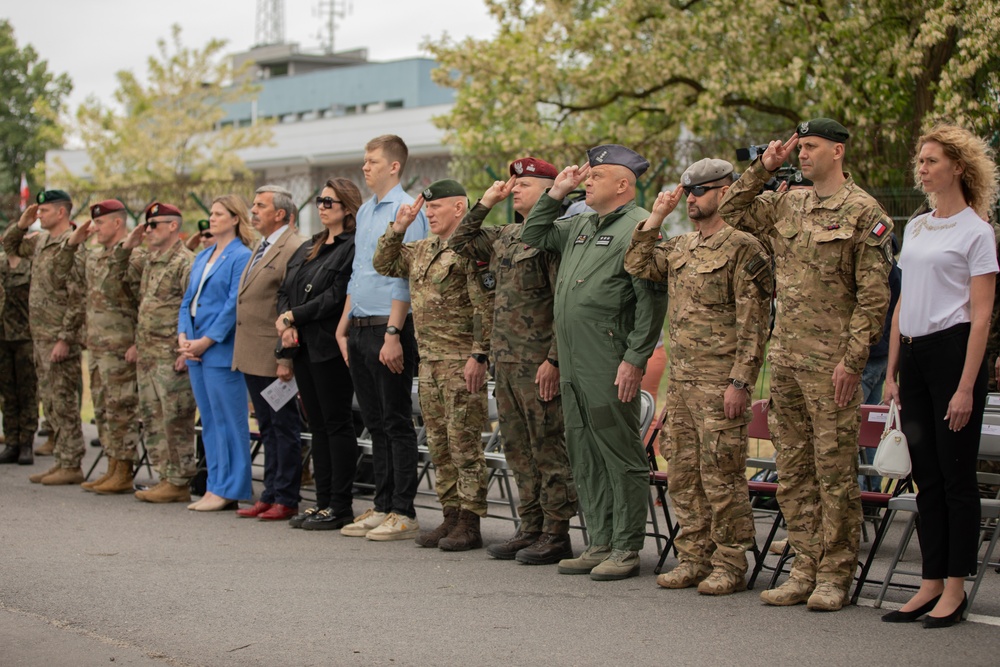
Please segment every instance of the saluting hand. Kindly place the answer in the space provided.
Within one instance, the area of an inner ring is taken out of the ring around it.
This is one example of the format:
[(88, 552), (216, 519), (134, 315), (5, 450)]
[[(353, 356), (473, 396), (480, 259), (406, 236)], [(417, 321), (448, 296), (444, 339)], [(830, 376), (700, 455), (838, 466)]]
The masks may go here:
[(785, 142), (778, 140), (771, 141), (761, 158), (762, 165), (769, 171), (776, 171), (786, 161), (793, 151), (798, 142), (798, 134), (795, 133)]
[(77, 226), (68, 239), (68, 245), (77, 246), (83, 243), (93, 234), (97, 231), (96, 226), (93, 225), (93, 220), (88, 219)]
[(649, 218), (641, 224), (640, 230), (647, 230), (660, 227), (664, 219), (675, 209), (683, 195), (683, 186), (679, 185), (672, 191), (663, 191), (658, 194), (651, 211)]
[(143, 241), (146, 229), (144, 224), (136, 224), (132, 231), (128, 234), (123, 242), (123, 248), (130, 250), (139, 246)]
[(562, 170), (557, 176), (553, 185), (549, 191), (549, 196), (554, 199), (561, 200), (567, 195), (578, 187), (589, 175), (591, 167), (589, 163), (581, 167), (574, 165), (569, 166)]
[(404, 233), (408, 227), (412, 224), (418, 215), (424, 203), (423, 195), (420, 195), (412, 204), (408, 205), (404, 204), (399, 207), (396, 218), (392, 226), (393, 230), (398, 233)]
[(17, 224), (22, 230), (26, 230), (37, 218), (37, 212), (39, 207), (37, 203), (30, 204), (22, 214)]
[(508, 197), (512, 190), (516, 181), (517, 176), (511, 176), (509, 180), (505, 182), (498, 180), (483, 194), (480, 203), (487, 208), (491, 208)]

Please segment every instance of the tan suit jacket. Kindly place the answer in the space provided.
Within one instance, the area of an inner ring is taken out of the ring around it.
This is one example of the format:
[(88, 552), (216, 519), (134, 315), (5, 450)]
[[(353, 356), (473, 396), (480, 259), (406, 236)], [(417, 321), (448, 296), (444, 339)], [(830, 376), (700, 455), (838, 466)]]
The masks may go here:
[(267, 377), (277, 377), (277, 362), (291, 367), (291, 360), (276, 360), (274, 352), (279, 339), (275, 326), (277, 315), (277, 291), (285, 277), (288, 261), (304, 240), (289, 226), (255, 266), (251, 267), (252, 259), (263, 239), (259, 240), (253, 247), (251, 257), (241, 277), (237, 305), (237, 317), (232, 369), (248, 374)]

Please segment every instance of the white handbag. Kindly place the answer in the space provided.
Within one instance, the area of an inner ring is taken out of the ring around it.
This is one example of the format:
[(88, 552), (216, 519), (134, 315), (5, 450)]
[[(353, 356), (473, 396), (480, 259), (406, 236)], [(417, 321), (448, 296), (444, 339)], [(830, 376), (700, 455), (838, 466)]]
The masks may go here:
[(900, 422), (898, 409), (893, 399), (890, 404), (885, 427), (873, 461), (873, 466), (881, 476), (896, 479), (902, 479), (911, 474), (911, 464), (906, 437), (900, 429)]

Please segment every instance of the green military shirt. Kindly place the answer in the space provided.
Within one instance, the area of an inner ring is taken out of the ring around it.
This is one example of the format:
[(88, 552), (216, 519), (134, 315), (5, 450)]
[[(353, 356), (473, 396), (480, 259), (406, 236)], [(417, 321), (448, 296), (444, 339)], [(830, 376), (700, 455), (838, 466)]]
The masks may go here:
[(31, 261), (20, 257), (16, 267), (11, 266), (7, 255), (3, 252), (0, 256), (0, 293), (5, 292), (5, 301), (0, 300), (3, 304), (0, 320), (0, 340), (9, 341), (26, 341), (31, 340), (31, 333), (29, 323), (29, 300)]

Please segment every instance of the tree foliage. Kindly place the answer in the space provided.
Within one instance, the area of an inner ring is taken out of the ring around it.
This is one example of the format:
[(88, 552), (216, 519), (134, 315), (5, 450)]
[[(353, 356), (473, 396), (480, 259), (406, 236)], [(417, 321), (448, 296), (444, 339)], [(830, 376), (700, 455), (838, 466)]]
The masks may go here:
[(72, 83), (65, 73), (57, 75), (49, 71), (47, 61), (41, 60), (31, 44), (18, 48), (13, 28), (7, 20), (0, 20), (0, 98), (3, 102), (0, 106), (0, 193), (18, 193), (21, 173), (26, 173), (33, 184), (38, 178), (35, 169), (44, 161), (45, 151), (62, 145), (62, 131), (58, 120), (66, 98), (72, 90)]
[(587, 147), (607, 142), (623, 143), (643, 152), (655, 165), (665, 160), (661, 181), (673, 181), (690, 160), (709, 155), (732, 159), (734, 148), (790, 135), (798, 121), (823, 115), (837, 118), (852, 130), (847, 164), (858, 181), (875, 188), (910, 184), (907, 164), (917, 136), (934, 119), (945, 116), (985, 136), (997, 137), (1000, 123), (1000, 0), (852, 0), (846, 3), (821, 0), (484, 0), (499, 26), (494, 39), (455, 42), (446, 37), (427, 46), (441, 66), (435, 73), (437, 82), (458, 89), (453, 111), (437, 120), (460, 157), (460, 176), (475, 180), (485, 163), (496, 169), (513, 156), (533, 153), (562, 165), (581, 161)]
[(243, 100), (256, 93), (256, 87), (239, 72), (233, 72), (229, 61), (220, 57), (226, 41), (213, 40), (200, 50), (188, 48), (181, 43), (181, 27), (173, 25), (171, 42), (161, 39), (157, 42), (159, 55), (148, 58), (146, 84), (130, 71), (118, 71), (117, 76), (119, 87), (113, 96), (119, 108), (107, 106), (91, 97), (77, 111), (77, 128), (91, 163), (86, 181), (74, 178), (65, 169), (59, 177), (78, 189), (105, 191), (148, 184), (165, 185), (229, 180), (247, 175), (248, 170), (236, 150), (267, 144), (272, 136), (267, 125), (216, 128), (225, 115), (223, 105)]

